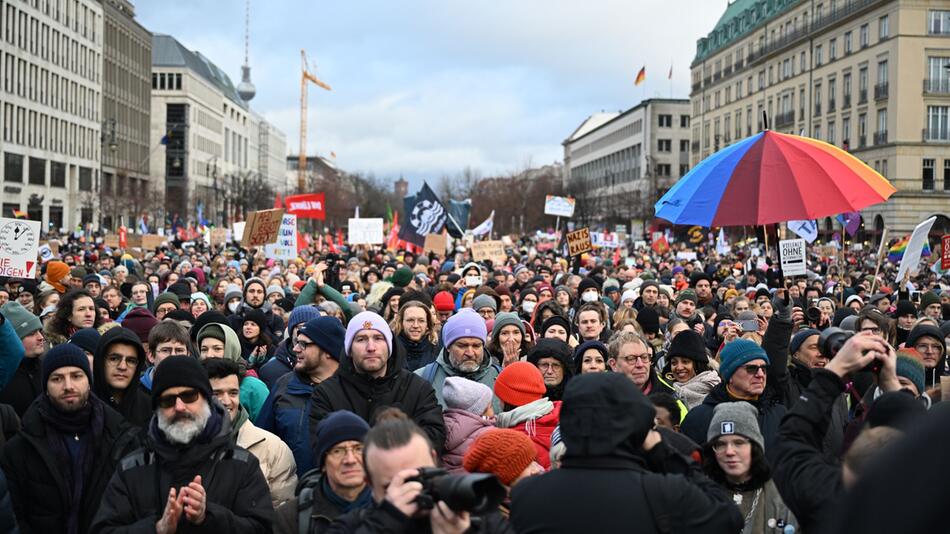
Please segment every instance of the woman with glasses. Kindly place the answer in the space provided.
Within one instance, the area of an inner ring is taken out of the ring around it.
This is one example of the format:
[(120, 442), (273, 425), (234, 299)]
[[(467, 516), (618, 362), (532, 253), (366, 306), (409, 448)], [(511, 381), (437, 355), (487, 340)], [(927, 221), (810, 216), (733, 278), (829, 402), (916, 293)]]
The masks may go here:
[(406, 353), (406, 368), (411, 371), (423, 367), (436, 360), (439, 352), (439, 336), (436, 326), (436, 319), (431, 307), (420, 301), (412, 300), (402, 305), (390, 325), (399, 342), (404, 346)]
[(709, 477), (730, 492), (744, 519), (742, 534), (761, 534), (785, 531), (786, 525), (797, 529), (797, 521), (784, 503), (771, 478), (771, 473), (764, 453), (765, 441), (759, 429), (756, 408), (746, 402), (727, 402), (716, 406), (707, 435), (707, 440), (703, 453), (703, 469)]

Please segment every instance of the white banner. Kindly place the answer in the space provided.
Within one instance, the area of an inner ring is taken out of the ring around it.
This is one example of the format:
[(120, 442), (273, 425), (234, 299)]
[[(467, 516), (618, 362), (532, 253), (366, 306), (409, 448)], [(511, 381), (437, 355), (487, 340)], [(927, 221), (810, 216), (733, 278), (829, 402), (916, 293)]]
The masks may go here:
[(814, 242), (818, 236), (818, 227), (816, 221), (812, 220), (798, 220), (794, 221), (789, 221), (786, 223), (788, 228), (800, 237), (805, 239), (809, 244)]
[(620, 241), (616, 233), (610, 232), (590, 232), (591, 242), (592, 246), (596, 247), (613, 248), (619, 248), (620, 244)]
[(493, 222), (495, 214), (495, 211), (493, 210), (490, 215), (487, 219), (471, 231), (474, 236), (479, 236), (489, 234), (493, 231)]
[(779, 241), (780, 261), (782, 270), (784, 276), (801, 276), (807, 274), (806, 265), (806, 244), (805, 239), (793, 239)]
[(570, 197), (563, 197), (548, 195), (546, 197), (544, 213), (547, 215), (566, 217), (572, 217), (575, 209), (575, 199)]
[(348, 222), (348, 239), (347, 243), (351, 245), (368, 244), (383, 244), (383, 218), (350, 218)]
[(927, 241), (929, 232), (931, 228), (936, 220), (936, 215), (918, 224), (911, 236), (903, 255), (896, 278), (897, 283), (900, 284), (908, 271), (912, 274), (918, 270), (919, 265), (924, 245)]

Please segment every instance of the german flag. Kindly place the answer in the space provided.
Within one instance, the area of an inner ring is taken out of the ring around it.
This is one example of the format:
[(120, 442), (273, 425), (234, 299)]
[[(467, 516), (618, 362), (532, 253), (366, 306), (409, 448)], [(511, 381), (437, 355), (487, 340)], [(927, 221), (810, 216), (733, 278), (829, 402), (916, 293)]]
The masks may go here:
[(646, 74), (645, 70), (645, 66), (640, 69), (640, 70), (636, 77), (635, 82), (635, 86), (638, 86), (645, 81)]

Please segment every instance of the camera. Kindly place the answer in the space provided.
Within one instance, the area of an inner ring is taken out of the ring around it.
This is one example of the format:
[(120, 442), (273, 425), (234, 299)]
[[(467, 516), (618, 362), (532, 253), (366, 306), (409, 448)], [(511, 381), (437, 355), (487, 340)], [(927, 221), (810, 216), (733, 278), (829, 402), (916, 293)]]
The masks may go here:
[[(819, 335), (818, 346), (821, 354), (830, 360), (835, 357), (842, 347), (855, 333), (836, 327), (828, 327)], [(875, 359), (860, 371), (865, 372), (878, 373), (881, 369), (882, 363)]]
[(806, 310), (805, 313), (807, 321), (811, 324), (819, 324), (821, 320), (822, 312), (813, 301)]
[(475, 514), (482, 514), (497, 508), (503, 501), (506, 495), (506, 490), (493, 474), (479, 474), (449, 475), (443, 468), (419, 468), (419, 474), (408, 480), (420, 482), (424, 488), (414, 501), (421, 510), (431, 510), (439, 500), (445, 503), (455, 512), (465, 511)]

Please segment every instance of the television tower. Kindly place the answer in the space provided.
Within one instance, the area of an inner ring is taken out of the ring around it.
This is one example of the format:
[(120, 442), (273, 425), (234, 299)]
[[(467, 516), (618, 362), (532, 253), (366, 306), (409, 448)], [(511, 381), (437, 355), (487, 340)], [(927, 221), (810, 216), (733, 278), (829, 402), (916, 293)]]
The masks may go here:
[(246, 0), (245, 37), (245, 54), (244, 63), (242, 66), (242, 80), (237, 89), (239, 96), (246, 102), (252, 100), (256, 94), (256, 89), (251, 80), (250, 74), (249, 57), (249, 10), (250, 0)]

